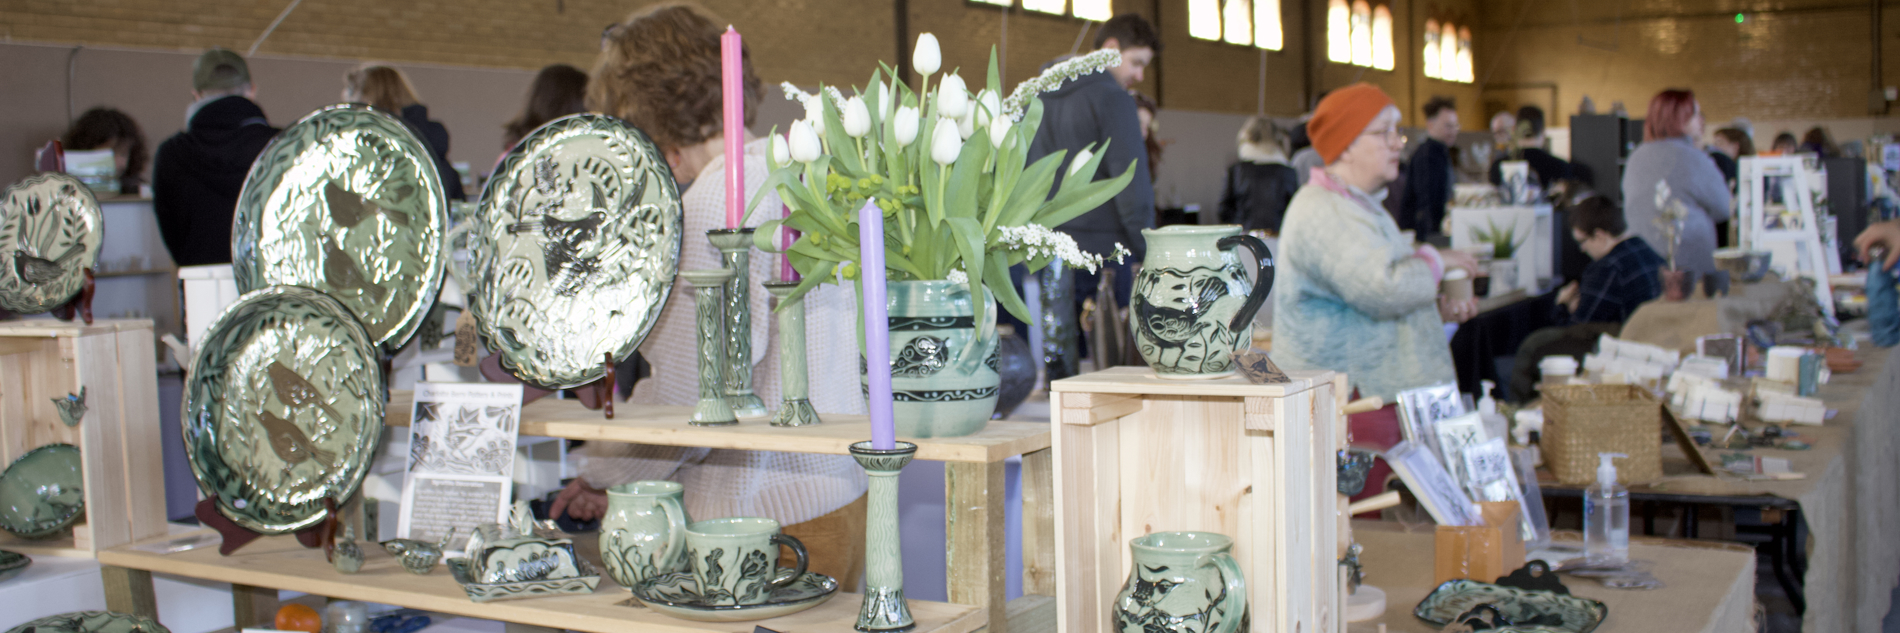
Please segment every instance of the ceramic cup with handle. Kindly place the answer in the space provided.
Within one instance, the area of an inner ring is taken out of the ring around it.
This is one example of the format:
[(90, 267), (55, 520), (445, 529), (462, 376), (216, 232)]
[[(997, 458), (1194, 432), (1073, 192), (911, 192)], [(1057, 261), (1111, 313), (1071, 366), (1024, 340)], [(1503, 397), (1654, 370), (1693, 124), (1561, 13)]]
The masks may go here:
[[(710, 606), (755, 605), (765, 602), (773, 590), (790, 584), (806, 574), (809, 560), (805, 546), (796, 538), (782, 533), (779, 522), (768, 518), (735, 517), (694, 522), (687, 527), (687, 554), (702, 602)], [(796, 557), (795, 569), (782, 571), (778, 566), (781, 545), (789, 547)]]
[(603, 563), (616, 582), (629, 589), (656, 576), (685, 569), (685, 543), (686, 527), (691, 520), (683, 506), (683, 485), (670, 481), (638, 481), (610, 487), (607, 491), (608, 509), (602, 520), (599, 541)]
[(1146, 633), (1160, 631), (1171, 633), (1234, 633), (1248, 630), (1249, 617), (1246, 584), (1237, 562), (1231, 554), (1232, 540), (1224, 535), (1206, 532), (1158, 532), (1139, 537), (1130, 542), (1133, 569), (1112, 607), (1115, 633)]
[[(1262, 240), (1242, 233), (1240, 225), (1178, 225), (1142, 231), (1148, 250), (1132, 290), (1130, 326), (1136, 347), (1144, 361), (1162, 378), (1177, 379), (1215, 378), (1232, 375), (1234, 351), (1251, 342), (1252, 319), (1265, 302), (1273, 282), (1273, 255)], [(1245, 247), (1258, 270), (1255, 281), (1250, 283), (1242, 261), (1230, 252)]]

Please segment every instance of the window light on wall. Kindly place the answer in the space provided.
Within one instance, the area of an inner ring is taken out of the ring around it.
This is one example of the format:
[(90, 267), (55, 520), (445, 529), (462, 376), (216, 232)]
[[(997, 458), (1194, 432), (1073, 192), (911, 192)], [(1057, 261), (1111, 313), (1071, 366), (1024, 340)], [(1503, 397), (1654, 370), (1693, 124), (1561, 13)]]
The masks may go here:
[(1425, 40), (1423, 52), (1424, 64), (1423, 72), (1425, 77), (1460, 83), (1472, 83), (1475, 79), (1472, 57), (1470, 29), (1449, 23), (1441, 23), (1435, 20), (1428, 20), (1425, 25)]
[[(1078, 18), (1094, 21), (1104, 21), (1113, 16), (1111, 0), (1023, 0), (1023, 8), (1033, 11), (1058, 15), (1066, 14)], [(969, 0), (981, 4), (1006, 7), (1014, 5), (1015, 0)]]
[(1189, 33), (1192, 38), (1225, 42), (1240, 45), (1250, 45), (1271, 50), (1281, 50), (1283, 46), (1282, 23), (1280, 17), (1280, 0), (1188, 0)]
[(1329, 61), (1386, 70), (1394, 70), (1396, 57), (1393, 49), (1392, 20), (1390, 7), (1382, 3), (1375, 7), (1365, 0), (1329, 0), (1327, 16), (1327, 48)]

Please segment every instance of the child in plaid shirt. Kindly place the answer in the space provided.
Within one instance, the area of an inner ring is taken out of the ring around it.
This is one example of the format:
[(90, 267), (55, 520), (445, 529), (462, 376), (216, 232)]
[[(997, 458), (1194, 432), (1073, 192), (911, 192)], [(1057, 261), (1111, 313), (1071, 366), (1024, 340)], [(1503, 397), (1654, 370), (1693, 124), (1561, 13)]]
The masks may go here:
[(1662, 293), (1659, 272), (1666, 261), (1640, 237), (1628, 234), (1623, 212), (1614, 203), (1599, 195), (1594, 195), (1573, 205), (1569, 212), (1569, 225), (1582, 250), (1594, 260), (1583, 271), (1580, 279), (1567, 285), (1559, 291), (1554, 316), (1560, 325), (1592, 323), (1622, 323), (1643, 303), (1654, 299)]

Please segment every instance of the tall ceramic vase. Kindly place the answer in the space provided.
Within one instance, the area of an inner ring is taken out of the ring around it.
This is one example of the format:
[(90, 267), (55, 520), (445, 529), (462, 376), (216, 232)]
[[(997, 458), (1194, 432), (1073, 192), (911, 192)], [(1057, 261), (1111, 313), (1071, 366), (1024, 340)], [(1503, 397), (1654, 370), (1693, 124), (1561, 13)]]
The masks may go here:
[(656, 576), (685, 569), (685, 529), (691, 521), (683, 506), (683, 485), (668, 481), (640, 481), (613, 486), (607, 490), (608, 508), (601, 520), (599, 543), (603, 562), (609, 574), (623, 587), (630, 589)]
[(821, 420), (808, 398), (808, 376), (804, 298), (790, 298), (790, 294), (798, 287), (799, 282), (781, 281), (765, 283), (765, 288), (781, 302), (776, 310), (780, 345), (780, 373), (782, 400), (770, 423), (774, 426), (802, 426), (820, 424)]
[(734, 276), (726, 282), (724, 295), (725, 353), (724, 381), (726, 399), (735, 416), (741, 418), (763, 417), (769, 414), (761, 398), (754, 393), (752, 385), (752, 357), (749, 262), (754, 229), (723, 229), (708, 231), (710, 242), (720, 251), (723, 267), (734, 272)]
[[(1148, 246), (1142, 269), (1134, 281), (1130, 325), (1134, 342), (1142, 358), (1161, 378), (1180, 379), (1216, 378), (1233, 374), (1233, 352), (1251, 343), (1252, 318), (1264, 304), (1273, 283), (1273, 256), (1262, 240), (1242, 233), (1239, 225), (1178, 225), (1142, 231)], [(1258, 267), (1258, 283), (1250, 283), (1241, 262), (1231, 251), (1244, 247)]]
[(939, 280), (887, 282), (890, 364), (897, 435), (922, 438), (967, 436), (983, 429), (995, 411), (1000, 378), (997, 369), (998, 342), (995, 325), (996, 303), (986, 289), (986, 320), (979, 324), (974, 320), (974, 306), (967, 284)]
[(1139, 537), (1131, 542), (1133, 570), (1113, 604), (1114, 631), (1118, 633), (1235, 633), (1250, 630), (1246, 586), (1239, 566), (1230, 553), (1232, 542), (1228, 536), (1204, 532), (1158, 532)]
[(853, 443), (848, 449), (870, 477), (867, 496), (865, 567), (865, 585), (859, 617), (855, 628), (866, 633), (907, 631), (915, 625), (903, 589), (903, 573), (897, 499), (898, 474), (911, 461), (917, 449), (917, 444), (898, 441), (893, 449), (878, 450), (869, 441)]
[(689, 270), (679, 273), (693, 286), (695, 297), (699, 399), (689, 423), (696, 426), (720, 426), (738, 424), (726, 395), (724, 373), (726, 366), (724, 348), (725, 340), (724, 295), (725, 283), (734, 275), (730, 269)]

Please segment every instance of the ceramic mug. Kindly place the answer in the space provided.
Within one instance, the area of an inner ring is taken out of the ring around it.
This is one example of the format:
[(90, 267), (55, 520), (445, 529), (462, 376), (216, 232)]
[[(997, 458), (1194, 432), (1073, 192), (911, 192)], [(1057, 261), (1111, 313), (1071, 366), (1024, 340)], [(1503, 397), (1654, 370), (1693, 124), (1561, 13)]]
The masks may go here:
[[(787, 586), (806, 574), (809, 560), (805, 546), (796, 538), (782, 533), (779, 522), (768, 518), (734, 517), (695, 522), (686, 527), (687, 554), (703, 604), (711, 606), (755, 605), (765, 602), (772, 590)], [(781, 545), (791, 548), (798, 561), (790, 574), (781, 574), (778, 566)]]
[(1130, 575), (1112, 606), (1115, 633), (1234, 633), (1248, 630), (1249, 617), (1246, 584), (1238, 564), (1231, 554), (1232, 540), (1227, 536), (1205, 532), (1159, 532), (1138, 537), (1130, 542), (1133, 563)]
[(629, 589), (653, 577), (685, 569), (685, 531), (691, 520), (683, 506), (683, 485), (669, 481), (638, 481), (610, 487), (607, 491), (608, 509), (602, 519), (599, 542), (602, 560), (614, 581)]

